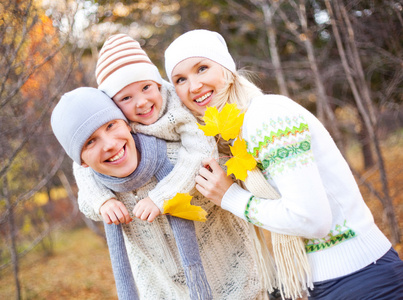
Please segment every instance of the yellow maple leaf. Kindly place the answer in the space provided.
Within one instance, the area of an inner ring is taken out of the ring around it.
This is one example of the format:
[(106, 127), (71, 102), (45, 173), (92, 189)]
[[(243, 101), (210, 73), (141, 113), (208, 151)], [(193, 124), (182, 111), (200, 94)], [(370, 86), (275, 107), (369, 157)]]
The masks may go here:
[(227, 175), (234, 174), (237, 179), (244, 180), (246, 179), (248, 170), (252, 170), (256, 165), (256, 162), (252, 155), (247, 152), (246, 147), (246, 142), (239, 138), (234, 142), (234, 146), (230, 146), (231, 152), (233, 156), (232, 158), (228, 160), (225, 164), (227, 167)]
[(239, 110), (234, 102), (233, 104), (226, 104), (219, 113), (216, 107), (208, 107), (203, 118), (206, 125), (198, 125), (201, 130), (208, 136), (214, 136), (221, 133), (222, 138), (225, 140), (233, 139), (237, 137), (240, 131), (244, 118), (244, 113), (240, 113), (240, 108)]
[(203, 131), (206, 136), (214, 136), (218, 134), (219, 134), (219, 115), (218, 111), (216, 107), (208, 107), (205, 112), (203, 119), (205, 123), (204, 127), (203, 125), (197, 124), (199, 128)]
[(163, 208), (165, 214), (170, 214), (170, 215), (185, 219), (197, 221), (205, 222), (207, 213), (204, 209), (199, 206), (197, 206), (190, 204), (192, 197), (187, 193), (177, 193), (174, 198), (164, 201)]

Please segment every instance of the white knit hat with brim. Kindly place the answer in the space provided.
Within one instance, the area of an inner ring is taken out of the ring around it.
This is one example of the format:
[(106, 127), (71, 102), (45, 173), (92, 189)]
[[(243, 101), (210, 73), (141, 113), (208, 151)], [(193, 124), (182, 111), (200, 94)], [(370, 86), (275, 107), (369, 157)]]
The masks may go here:
[(81, 164), (81, 152), (84, 145), (88, 139), (98, 128), (111, 121), (121, 119), (127, 121), (121, 110), (117, 106), (105, 93), (97, 89), (89, 87), (80, 87), (63, 95), (53, 111), (51, 117), (51, 127), (57, 139), (67, 153), (76, 163)]
[(236, 72), (236, 65), (231, 55), (228, 50), (225, 40), (219, 33), (202, 29), (198, 29), (187, 32), (175, 39), (165, 51), (165, 70), (168, 77), (172, 84), (172, 72), (176, 65), (187, 58), (196, 57), (201, 57), (209, 59), (221, 65), (233, 73)]
[(105, 42), (99, 54), (96, 69), (96, 77), (98, 88), (112, 98), (121, 90), (128, 85), (135, 82), (147, 80), (151, 80), (154, 81), (160, 85), (162, 84), (162, 79), (157, 67), (153, 64), (138, 42), (125, 34), (117, 34), (109, 37)]

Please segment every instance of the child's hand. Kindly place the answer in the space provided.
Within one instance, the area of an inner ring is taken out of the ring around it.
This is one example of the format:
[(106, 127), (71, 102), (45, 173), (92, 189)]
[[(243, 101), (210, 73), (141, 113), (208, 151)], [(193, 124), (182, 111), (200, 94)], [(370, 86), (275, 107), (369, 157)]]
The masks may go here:
[(139, 201), (135, 206), (133, 210), (133, 212), (134, 216), (142, 220), (146, 220), (149, 222), (153, 222), (155, 218), (159, 215), (160, 215), (160, 211), (159, 209), (149, 197), (148, 197)]
[(221, 206), (221, 202), (224, 195), (233, 183), (233, 180), (231, 176), (227, 176), (226, 172), (224, 171), (214, 158), (204, 159), (202, 163), (204, 167), (201, 168), (199, 172), (195, 179), (196, 183), (196, 189), (204, 196), (210, 200), (216, 205)]
[(111, 224), (113, 223), (117, 225), (121, 223), (124, 224), (130, 223), (133, 219), (131, 218), (127, 209), (123, 203), (113, 198), (108, 200), (100, 207), (100, 212), (104, 220), (107, 224)]

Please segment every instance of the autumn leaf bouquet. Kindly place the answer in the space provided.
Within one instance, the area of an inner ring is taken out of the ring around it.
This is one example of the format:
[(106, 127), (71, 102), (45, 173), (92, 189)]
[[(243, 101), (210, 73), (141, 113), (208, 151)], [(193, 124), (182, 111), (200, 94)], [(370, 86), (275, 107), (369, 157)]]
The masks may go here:
[(198, 124), (199, 128), (203, 131), (206, 136), (215, 136), (219, 134), (223, 139), (227, 141), (231, 139), (235, 139), (233, 146), (229, 146), (232, 156), (225, 164), (227, 167), (227, 175), (233, 174), (238, 179), (244, 181), (247, 176), (247, 171), (254, 169), (256, 166), (256, 162), (252, 155), (247, 152), (246, 146), (246, 142), (240, 137), (240, 133), (244, 118), (244, 113), (241, 113), (234, 102), (234, 104), (226, 104), (219, 113), (216, 107), (208, 107), (203, 118), (205, 125)]

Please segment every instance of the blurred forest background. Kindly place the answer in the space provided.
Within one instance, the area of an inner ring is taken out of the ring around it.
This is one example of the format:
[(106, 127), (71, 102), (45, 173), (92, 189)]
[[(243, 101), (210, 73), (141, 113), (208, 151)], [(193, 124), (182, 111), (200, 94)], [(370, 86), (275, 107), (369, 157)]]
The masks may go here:
[(117, 299), (102, 227), (82, 216), (77, 207), (75, 182), (72, 174), (71, 161), (64, 153), (51, 132), (49, 117), (53, 107), (63, 93), (80, 86), (96, 86), (94, 73), (99, 49), (110, 34), (124, 32), (138, 40), (164, 76), (163, 51), (175, 37), (188, 30), (202, 28), (218, 31), (224, 36), (239, 68), (251, 70), (258, 75), (257, 83), (266, 92), (287, 95), (309, 109), (325, 124), (347, 159), (378, 225), (390, 239), (402, 258), (403, 200), (403, 35), (403, 2), (396, 0), (288, 0), (230, 0), (226, 1), (190, 0), (91, 1), (49, 0), (1, 0), (0, 5), (0, 262), (0, 299)]

